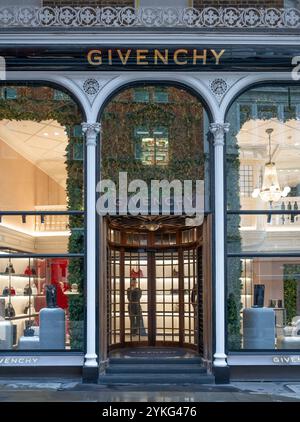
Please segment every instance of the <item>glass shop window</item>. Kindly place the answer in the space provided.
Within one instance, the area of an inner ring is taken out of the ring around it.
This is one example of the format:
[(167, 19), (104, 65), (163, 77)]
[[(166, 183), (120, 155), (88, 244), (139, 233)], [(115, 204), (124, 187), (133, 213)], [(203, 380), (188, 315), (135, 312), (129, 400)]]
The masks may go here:
[(0, 91), (3, 112), (0, 122), (0, 173), (1, 187), (0, 210), (0, 350), (22, 351), (27, 350), (84, 350), (84, 258), (84, 165), (83, 154), (84, 139), (81, 127), (82, 117), (80, 108), (69, 95), (47, 86), (25, 83), (21, 85), (3, 85)]
[(134, 102), (139, 103), (147, 103), (151, 102), (156, 103), (168, 103), (169, 101), (169, 95), (168, 90), (163, 87), (156, 87), (152, 88), (138, 88), (134, 89), (133, 94), (134, 98), (133, 99)]
[(120, 243), (121, 239), (120, 231), (119, 230), (111, 229), (109, 227), (108, 232), (108, 237), (111, 242), (116, 243)]
[(272, 350), (277, 349), (281, 350), (300, 349), (300, 258), (254, 258), (228, 258), (228, 340), (230, 350), (244, 349), (249, 350)]
[(251, 197), (253, 190), (253, 167), (250, 165), (241, 165), (240, 168), (240, 191), (242, 196)]
[(168, 232), (161, 232), (155, 234), (155, 244), (158, 245), (175, 245), (176, 243), (176, 233)]
[(83, 350), (84, 319), (83, 310), (78, 305), (83, 289), (83, 258), (30, 258), (24, 257), (12, 258), (11, 254), (17, 251), (2, 249), (0, 253), (0, 350), (20, 351), (27, 350)]
[(13, 100), (17, 98), (17, 90), (15, 88), (11, 87), (4, 87), (0, 88), (0, 98), (8, 100), (13, 99)]
[(146, 246), (147, 244), (147, 235), (143, 233), (133, 232), (127, 232), (126, 235), (126, 243), (129, 245), (135, 245)]
[(169, 143), (168, 132), (167, 128), (163, 127), (157, 127), (153, 129), (149, 129), (144, 127), (140, 127), (135, 129), (135, 158), (141, 161), (143, 165), (155, 165), (164, 166), (169, 163)]
[(298, 85), (291, 86), (278, 84), (256, 87), (245, 92), (232, 104), (227, 116), (230, 128), (226, 141), (226, 150), (227, 222), (226, 226), (228, 262), (227, 269), (227, 296), (228, 342), (229, 350), (289, 350), (300, 349), (300, 303), (299, 270), (300, 258), (293, 257), (299, 253), (300, 243), (299, 231), (300, 223), (299, 207), (300, 203), (300, 171), (299, 167), (300, 145), (298, 134), (300, 127), (300, 90)]
[(182, 233), (182, 243), (190, 243), (195, 241), (196, 239), (196, 229), (192, 228), (194, 229), (184, 230)]

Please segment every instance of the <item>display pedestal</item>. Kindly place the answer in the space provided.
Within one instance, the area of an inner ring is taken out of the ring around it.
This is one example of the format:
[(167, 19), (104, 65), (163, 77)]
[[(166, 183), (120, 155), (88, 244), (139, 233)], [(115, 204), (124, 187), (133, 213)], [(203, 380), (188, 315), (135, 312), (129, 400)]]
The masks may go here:
[(37, 336), (21, 336), (19, 340), (18, 349), (21, 350), (28, 350), (39, 349), (40, 347), (39, 337)]
[(247, 308), (243, 310), (243, 345), (244, 349), (275, 349), (275, 314), (274, 309), (270, 308)]
[(9, 350), (13, 349), (13, 326), (10, 321), (8, 321), (2, 320), (4, 321), (0, 321), (0, 350)]
[(65, 349), (65, 313), (63, 309), (59, 308), (43, 308), (40, 312), (40, 345), (41, 349), (53, 349), (60, 350)]
[(277, 349), (294, 349), (299, 350), (300, 348), (300, 336), (279, 336), (277, 340)]

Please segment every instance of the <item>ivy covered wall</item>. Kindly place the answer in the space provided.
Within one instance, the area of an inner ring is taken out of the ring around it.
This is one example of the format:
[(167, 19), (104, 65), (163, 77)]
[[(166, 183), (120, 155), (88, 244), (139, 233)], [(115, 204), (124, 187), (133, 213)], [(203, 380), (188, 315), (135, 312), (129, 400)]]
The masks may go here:
[[(160, 98), (158, 87), (148, 86), (144, 88), (145, 93), (143, 102), (142, 94), (136, 93), (135, 89), (127, 89), (115, 97), (107, 106), (102, 117), (102, 178), (108, 178), (117, 181), (119, 172), (128, 171), (128, 181), (135, 179), (142, 179), (149, 183), (152, 179), (182, 180), (186, 179), (195, 180), (204, 178), (203, 125), (203, 108), (198, 99), (183, 89), (172, 87), (164, 87), (160, 89), (162, 93)], [(162, 126), (168, 129), (169, 147), (169, 160), (168, 165), (145, 166), (135, 155), (135, 129), (140, 127), (153, 128)]]
[(286, 310), (286, 323), (291, 325), (292, 318), (299, 314), (298, 303), (299, 298), (298, 297), (299, 292), (300, 276), (299, 278), (300, 270), (300, 265), (294, 264), (283, 264), (284, 270), (283, 269), (284, 276), (284, 283), (283, 287), (284, 289), (284, 306)]
[[(238, 105), (234, 104), (231, 108), (228, 114), (227, 121), (230, 122), (230, 128), (226, 138), (226, 184), (227, 210), (240, 210), (239, 176), (240, 163), (239, 158), (239, 149), (237, 135), (239, 130), (238, 115)], [(241, 302), (241, 263), (240, 259), (229, 259), (227, 263), (227, 326), (228, 346), (229, 350), (236, 350), (241, 348), (241, 320), (240, 313), (242, 305)], [(227, 241), (232, 252), (241, 252), (241, 239), (239, 230), (240, 224), (240, 217), (237, 215), (227, 215)]]

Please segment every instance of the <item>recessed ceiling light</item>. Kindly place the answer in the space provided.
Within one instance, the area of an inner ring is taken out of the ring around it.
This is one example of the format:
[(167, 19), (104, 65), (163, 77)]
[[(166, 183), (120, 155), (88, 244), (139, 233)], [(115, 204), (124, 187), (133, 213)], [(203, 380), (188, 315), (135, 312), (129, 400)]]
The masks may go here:
[(59, 132), (54, 132), (54, 135), (57, 136), (59, 135)]
[(298, 146), (299, 146), (299, 143), (296, 143), (293, 145)]
[(48, 136), (48, 133), (46, 132), (43, 133), (44, 136)]

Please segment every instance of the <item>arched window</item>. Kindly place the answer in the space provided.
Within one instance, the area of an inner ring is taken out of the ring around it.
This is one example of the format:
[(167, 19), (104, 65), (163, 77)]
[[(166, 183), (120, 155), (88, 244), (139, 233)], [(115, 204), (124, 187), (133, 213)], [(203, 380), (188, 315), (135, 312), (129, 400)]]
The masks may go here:
[[(203, 334), (203, 320), (211, 319), (210, 310), (211, 281), (208, 275), (210, 270), (202, 277), (203, 256), (207, 256), (210, 240), (207, 220), (187, 215), (184, 208), (176, 215), (174, 197), (170, 198), (168, 211), (164, 212), (164, 193), (163, 188), (155, 216), (153, 212), (152, 182), (165, 180), (166, 184), (177, 183), (205, 181), (205, 210), (208, 215), (211, 211), (209, 197), (210, 146), (206, 138), (209, 120), (204, 107), (199, 99), (185, 88), (166, 84), (140, 84), (122, 90), (107, 103), (101, 114), (102, 136), (100, 165), (101, 179), (111, 181), (118, 187), (122, 185), (122, 191), (116, 193), (116, 214), (108, 213), (106, 220), (108, 231), (107, 265), (108, 315), (108, 343), (110, 348), (131, 345), (162, 345), (171, 344), (196, 348), (204, 355), (208, 347), (210, 333)], [(146, 191), (146, 205), (139, 208), (136, 214), (131, 213), (130, 202), (136, 193), (128, 188), (133, 182), (143, 186), (138, 192)], [(124, 212), (120, 214), (120, 198), (127, 188), (129, 200)], [(139, 304), (131, 304), (136, 293)], [(206, 291), (205, 301), (203, 293), (204, 287)], [(193, 192), (190, 199), (195, 199)]]
[(43, 85), (23, 84), (11, 84), (7, 83), (0, 86), (0, 177), (1, 181), (0, 214), (0, 316), (4, 318), (0, 323), (0, 348), (10, 350), (38, 349), (81, 350), (83, 345), (84, 213), (84, 144), (81, 130), (82, 114), (78, 106), (69, 94), (59, 89)]
[(241, 95), (234, 101), (228, 113), (227, 120), (230, 124), (230, 131), (226, 139), (227, 231), (228, 269), (227, 273), (228, 301), (228, 342), (230, 350), (249, 349), (271, 350), (276, 349), (300, 349), (300, 218), (298, 210), (300, 203), (300, 169), (299, 165), (300, 153), (300, 89), (299, 85), (269, 84), (252, 88)]

